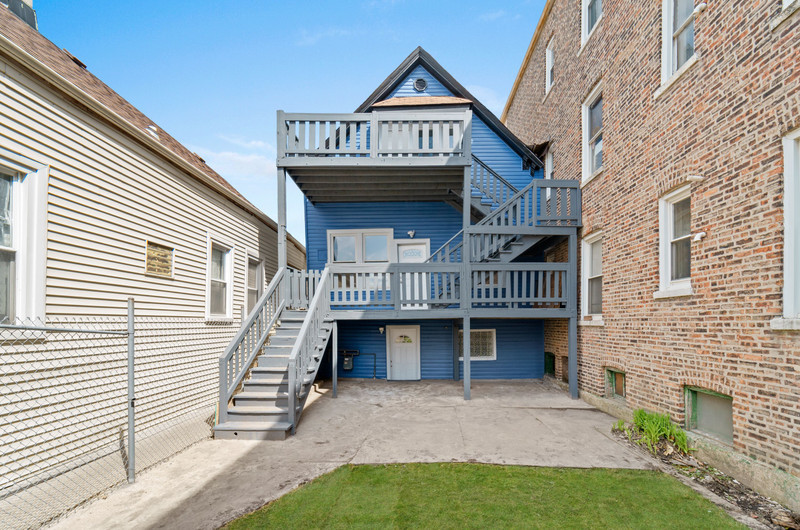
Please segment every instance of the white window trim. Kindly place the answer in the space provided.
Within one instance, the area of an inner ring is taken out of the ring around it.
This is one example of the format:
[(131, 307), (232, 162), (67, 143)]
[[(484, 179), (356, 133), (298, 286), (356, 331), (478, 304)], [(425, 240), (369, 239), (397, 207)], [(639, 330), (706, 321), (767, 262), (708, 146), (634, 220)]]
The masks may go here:
[[(234, 267), (235, 265), (236, 248), (233, 242), (210, 233), (207, 233), (206, 285), (205, 308), (205, 317), (207, 321), (220, 322), (233, 322)], [(211, 275), (212, 245), (216, 245), (223, 248), (227, 249), (226, 268), (226, 281), (228, 288), (226, 291), (227, 297), (225, 314), (212, 314), (210, 309), (211, 303)]]
[[(477, 332), (491, 332), (492, 336), (493, 351), (491, 357), (480, 357), (470, 356), (470, 361), (495, 361), (497, 358), (497, 348), (496, 333), (496, 329), (471, 329), (470, 331), (471, 335)], [(463, 337), (463, 329), (459, 329), (459, 336)], [(463, 354), (459, 356), (459, 361), (464, 361)], [(463, 338), (462, 343), (463, 345)], [(472, 346), (472, 340), (471, 343)]]
[[(396, 252), (392, 251), (394, 247), (394, 242), (393, 238), (394, 230), (390, 228), (378, 228), (374, 229), (361, 229), (327, 230), (327, 242), (328, 254), (327, 263), (332, 264), (336, 263), (365, 264), (375, 264), (392, 262), (394, 256), (396, 256)], [(371, 235), (383, 235), (387, 236), (387, 261), (364, 261), (364, 236), (369, 236)], [(356, 238), (355, 258), (355, 262), (334, 262), (333, 257), (333, 237), (352, 236)]]
[[(671, 280), (671, 260), (672, 212), (672, 205), (691, 196), (691, 184), (686, 184), (664, 195), (659, 201), (659, 290), (654, 293), (654, 299), (668, 298), (692, 295), (691, 277), (678, 280)], [(694, 210), (693, 204), (690, 208), (690, 234), (691, 228), (692, 211)], [(690, 271), (691, 269), (691, 256), (690, 258)]]
[(47, 218), (48, 192), (50, 167), (35, 162), (5, 149), (0, 148), (0, 171), (15, 177), (12, 187), (13, 214), (15, 221), (14, 231), (16, 272), (15, 299), (15, 316), (17, 320), (24, 319), (37, 320), (43, 323), (45, 318), (46, 294)]
[[(662, 59), (661, 80), (661, 85), (654, 95), (655, 100), (662, 94), (699, 60), (699, 56), (697, 51), (696, 32), (695, 30), (695, 48), (693, 56), (688, 59), (685, 63), (678, 68), (675, 67), (673, 53), (673, 0), (662, 0), (662, 46), (661, 55)], [(696, 21), (697, 14), (705, 8), (705, 3), (700, 3), (695, 9), (687, 21), (687, 25), (690, 21)]]
[[(545, 163), (544, 180), (552, 180), (554, 176), (554, 170), (553, 163), (554, 163), (552, 150), (548, 149), (548, 150), (545, 156)], [(551, 196), (551, 189), (549, 186), (546, 190), (546, 200), (550, 200)]]
[(603, 314), (592, 314), (588, 312), (588, 287), (591, 246), (594, 243), (603, 238), (603, 231), (597, 230), (582, 238), (581, 267), (581, 319), (580, 324), (587, 325), (603, 326)]
[(603, 20), (604, 14), (604, 9), (600, 16), (591, 30), (588, 29), (588, 12), (589, 0), (581, 0), (581, 46), (577, 56), (579, 56), (583, 50), (586, 44), (591, 38)]
[(245, 264), (244, 295), (244, 310), (241, 312), (244, 320), (249, 314), (247, 309), (250, 274), (250, 261), (257, 262), (257, 268), (256, 277), (257, 283), (259, 275), (261, 280), (260, 285), (258, 285), (258, 289), (260, 292), (259, 298), (264, 292), (266, 287), (265, 284), (265, 262), (256, 254), (245, 248), (246, 263)]
[[(605, 159), (603, 165), (596, 171), (591, 174), (591, 155), (589, 147), (589, 109), (602, 95), (602, 83), (598, 83), (585, 100), (582, 105), (582, 174), (581, 187), (594, 179), (602, 173), (605, 167)], [(606, 122), (605, 109), (603, 109), (603, 121)], [(604, 126), (600, 131), (604, 133)]]
[(783, 307), (782, 318), (776, 318), (771, 321), (771, 329), (786, 330), (800, 330), (800, 285), (797, 278), (800, 273), (800, 213), (798, 209), (800, 205), (800, 129), (796, 129), (783, 137), (782, 142), (784, 157), (784, 247), (783, 274)]
[(550, 73), (554, 66), (554, 51), (553, 46), (555, 37), (551, 37), (550, 41), (548, 42), (546, 50), (545, 65), (545, 94), (547, 95), (551, 90), (554, 83), (554, 74), (551, 79)]

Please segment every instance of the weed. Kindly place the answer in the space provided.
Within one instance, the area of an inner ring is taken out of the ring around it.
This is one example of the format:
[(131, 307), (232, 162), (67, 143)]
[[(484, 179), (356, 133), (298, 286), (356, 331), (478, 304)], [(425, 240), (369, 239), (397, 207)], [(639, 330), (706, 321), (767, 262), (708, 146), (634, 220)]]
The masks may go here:
[[(633, 415), (633, 425), (631, 430), (625, 428), (625, 432), (629, 439), (633, 441), (634, 435), (638, 436), (636, 443), (645, 446), (655, 455), (657, 445), (662, 438), (675, 445), (678, 450), (684, 453), (689, 453), (688, 440), (685, 431), (672, 422), (668, 414), (650, 413), (643, 409), (637, 409)], [(616, 430), (621, 430), (622, 421), (615, 425)]]

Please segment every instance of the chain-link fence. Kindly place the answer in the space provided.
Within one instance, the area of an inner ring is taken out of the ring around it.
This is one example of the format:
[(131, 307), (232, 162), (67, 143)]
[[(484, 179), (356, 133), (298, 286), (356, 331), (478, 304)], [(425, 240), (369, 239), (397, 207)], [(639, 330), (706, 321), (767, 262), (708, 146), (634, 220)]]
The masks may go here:
[[(214, 325), (197, 318), (141, 317), (134, 319), (134, 452), (129, 451), (128, 318), (51, 318), (46, 321), (25, 321), (0, 326), (0, 528), (28, 528), (40, 526), (124, 481), (139, 472), (210, 436), (218, 393), (218, 358), (237, 329), (229, 324)], [(136, 464), (129, 469), (130, 456)]]

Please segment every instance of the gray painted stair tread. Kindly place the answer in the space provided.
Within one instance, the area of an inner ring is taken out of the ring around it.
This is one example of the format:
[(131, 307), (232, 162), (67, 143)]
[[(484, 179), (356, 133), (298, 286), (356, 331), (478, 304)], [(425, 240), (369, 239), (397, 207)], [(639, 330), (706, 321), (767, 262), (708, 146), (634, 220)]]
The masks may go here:
[(275, 415), (286, 414), (288, 411), (288, 407), (268, 406), (264, 405), (250, 406), (235, 405), (229, 409), (229, 413), (243, 415)]
[(215, 430), (220, 431), (286, 431), (291, 427), (291, 423), (282, 421), (274, 422), (264, 421), (266, 422), (226, 422), (215, 427)]
[(243, 399), (247, 400), (260, 399), (267, 400), (280, 398), (284, 398), (288, 397), (288, 391), (242, 391), (234, 396), (234, 399)]

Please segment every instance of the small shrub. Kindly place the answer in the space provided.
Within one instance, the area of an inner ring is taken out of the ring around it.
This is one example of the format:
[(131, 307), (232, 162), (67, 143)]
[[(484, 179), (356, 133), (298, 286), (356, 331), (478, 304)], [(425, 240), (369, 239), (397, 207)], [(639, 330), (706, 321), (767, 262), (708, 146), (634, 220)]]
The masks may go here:
[(633, 434), (639, 435), (637, 443), (646, 446), (654, 455), (658, 443), (662, 438), (674, 444), (677, 449), (684, 453), (689, 453), (688, 440), (685, 431), (672, 422), (668, 414), (650, 413), (643, 409), (637, 409), (633, 415), (634, 422), (633, 429), (634, 432), (630, 432), (626, 429), (629, 439), (633, 439)]

